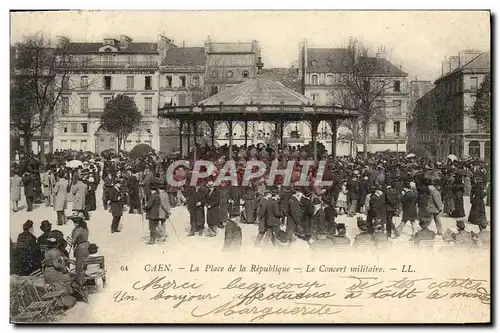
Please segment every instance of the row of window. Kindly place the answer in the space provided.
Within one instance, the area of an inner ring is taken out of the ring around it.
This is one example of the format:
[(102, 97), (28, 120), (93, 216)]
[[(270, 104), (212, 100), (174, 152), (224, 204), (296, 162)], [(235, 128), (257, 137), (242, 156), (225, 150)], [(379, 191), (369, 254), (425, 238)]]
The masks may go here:
[[(70, 122), (72, 123), (61, 123), (60, 125), (63, 133), (88, 133), (88, 123), (84, 122), (79, 123), (75, 122)], [(151, 129), (149, 128), (145, 128), (144, 131), (146, 133), (151, 134)]]
[[(234, 72), (232, 71), (226, 71), (225, 75), (227, 79), (228, 78), (233, 78), (234, 76)], [(211, 78), (217, 78), (219, 77), (219, 73), (217, 70), (213, 70), (211, 73)], [(242, 73), (242, 78), (248, 78), (249, 76), (249, 71), (245, 70)]]
[[(80, 113), (87, 113), (89, 110), (89, 98), (86, 96), (82, 96), (80, 99)], [(153, 103), (153, 97), (144, 97), (144, 113), (152, 113)], [(63, 96), (61, 99), (61, 111), (64, 115), (69, 112), (69, 97)], [(103, 108), (111, 101), (112, 97), (105, 96), (107, 97), (103, 97)]]
[[(188, 83), (188, 79), (185, 75), (181, 75), (180, 77), (179, 75), (179, 82), (175, 86), (179, 86), (184, 88), (190, 85), (195, 87), (199, 87), (200, 83), (200, 79), (199, 76), (195, 76), (191, 77), (191, 81), (192, 82)], [(167, 87), (172, 87), (174, 86), (173, 82), (173, 76), (171, 75), (167, 75), (166, 77), (166, 81)]]
[[(113, 83), (112, 76), (103, 76), (102, 88), (105, 90), (113, 90)], [(126, 90), (135, 90), (135, 76), (126, 76)], [(90, 87), (88, 76), (80, 76), (80, 88), (85, 90)], [(145, 76), (144, 90), (152, 90), (152, 76)], [(69, 90), (69, 79), (64, 82), (67, 90)]]
[[(452, 80), (449, 82), (445, 83), (445, 91), (449, 94), (451, 94), (456, 93), (461, 91), (460, 82), (458, 79), (454, 79), (456, 80)], [(469, 85), (468, 90), (477, 91), (479, 87), (479, 78), (477, 77), (470, 77), (469, 82), (468, 80)], [(463, 88), (467, 89), (467, 86)]]
[[(341, 74), (327, 74), (325, 77), (324, 84), (327, 85), (332, 85), (336, 83), (340, 83), (342, 82), (342, 78)], [(320, 76), (317, 74), (311, 74), (310, 80), (310, 84), (313, 85), (319, 85), (323, 82), (320, 83)], [(401, 92), (401, 81), (399, 80), (394, 80), (392, 83), (392, 90), (395, 92)], [(387, 82), (383, 81), (381, 83), (382, 86), (388, 86)], [(366, 81), (367, 87), (369, 91), (369, 81)]]
[[(385, 123), (383, 122), (379, 122), (381, 123), (377, 123), (377, 137), (379, 138), (383, 138), (385, 135)], [(393, 132), (395, 136), (400, 136), (401, 134), (401, 122), (399, 121), (394, 121), (393, 126)]]
[(67, 149), (78, 150), (87, 151), (88, 149), (87, 144), (87, 140), (60, 140), (60, 149)]

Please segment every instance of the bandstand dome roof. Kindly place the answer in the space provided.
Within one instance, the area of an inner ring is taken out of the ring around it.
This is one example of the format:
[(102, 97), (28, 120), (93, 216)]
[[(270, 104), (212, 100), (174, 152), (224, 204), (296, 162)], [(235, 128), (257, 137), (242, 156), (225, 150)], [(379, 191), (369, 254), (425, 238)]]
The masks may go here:
[(314, 104), (314, 101), (286, 87), (280, 82), (262, 78), (251, 78), (233, 87), (224, 90), (217, 94), (199, 102), (200, 105), (211, 106), (219, 105), (222, 103), (225, 105), (246, 105), (250, 104), (273, 105), (280, 105), (280, 104), (297, 106), (305, 104)]

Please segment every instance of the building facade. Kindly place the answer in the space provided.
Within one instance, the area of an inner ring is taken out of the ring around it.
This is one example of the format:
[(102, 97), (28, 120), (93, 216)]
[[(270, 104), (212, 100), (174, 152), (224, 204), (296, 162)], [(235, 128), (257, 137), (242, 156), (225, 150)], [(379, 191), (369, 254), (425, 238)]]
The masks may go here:
[(214, 95), (227, 88), (232, 87), (244, 81), (249, 78), (255, 78), (257, 74), (257, 65), (260, 55), (260, 49), (258, 41), (255, 40), (250, 43), (230, 43), (212, 42), (209, 38), (205, 45), (206, 62), (205, 69), (205, 82), (210, 96)]
[[(183, 106), (195, 104), (201, 100), (208, 96), (207, 89), (205, 85), (205, 72), (206, 56), (204, 47), (179, 47), (169, 49), (161, 62), (159, 72), (160, 106), (174, 105), (177, 106)], [(169, 153), (179, 150), (179, 124), (166, 119), (160, 119), (160, 150)]]
[(491, 74), (490, 61), (490, 52), (469, 51), (461, 51), (458, 56), (451, 57), (442, 63), (443, 69), (442, 76), (435, 81), (435, 87), (416, 102), (412, 124), (415, 128), (414, 140), (415, 144), (427, 150), (433, 156), (442, 159), (451, 154), (461, 157), (469, 156), (484, 159), (489, 159), (491, 152), (491, 141), (490, 128), (483, 128), (468, 114), (468, 110), (473, 107), (475, 100), (475, 95), (486, 75)]
[(410, 151), (419, 145), (414, 141), (416, 135), (416, 127), (413, 122), (413, 114), (416, 107), (417, 101), (433, 89), (434, 85), (431, 81), (419, 80), (415, 79), (409, 82), (409, 96), (407, 106), (408, 106), (407, 113), (407, 133), (408, 137), (407, 142), (408, 150)]
[(157, 112), (160, 101), (159, 89), (160, 81), (158, 69), (159, 61), (169, 48), (176, 47), (168, 38), (160, 36), (157, 42), (133, 42), (130, 37), (122, 35), (118, 38), (105, 38), (103, 42), (85, 43), (70, 43), (69, 52), (80, 60), (81, 65), (76, 68), (61, 99), (60, 106), (60, 114), (55, 123), (53, 149), (68, 149), (90, 151), (99, 153), (108, 149), (116, 149), (117, 145), (116, 137), (102, 128), (100, 118), (104, 111), (105, 104), (118, 94), (126, 95), (134, 100), (143, 117), (142, 123), (137, 131), (129, 135), (122, 147), (123, 150), (130, 150), (136, 145), (142, 143), (148, 144), (155, 149), (159, 149), (159, 122), (157, 116)]
[[(384, 48), (379, 48), (379, 52), (373, 57), (367, 58), (373, 62), (374, 69), (371, 75), (370, 84), (376, 84), (383, 81), (384, 88), (383, 93), (379, 94), (376, 101), (377, 107), (381, 109), (382, 119), (378, 119), (369, 124), (368, 151), (372, 153), (384, 151), (401, 152), (406, 152), (406, 142), (408, 91), (407, 73), (388, 61)], [(352, 44), (347, 48), (309, 48), (306, 41), (300, 45), (299, 64), (299, 76), (301, 77), (305, 96), (310, 98), (319, 105), (341, 104), (336, 99), (336, 92), (342, 91), (346, 76), (350, 72), (346, 65), (346, 61), (350, 56), (350, 52), (354, 52)], [(349, 136), (351, 131), (340, 123), (337, 130), (344, 136)], [(306, 137), (310, 136), (310, 130), (301, 123), (300, 130)], [(363, 151), (362, 139), (359, 137), (357, 151)], [(324, 127), (326, 132), (331, 131), (329, 124), (320, 124), (320, 128)], [(346, 146), (338, 149), (338, 155), (345, 154)], [(329, 133), (324, 136), (328, 137)]]

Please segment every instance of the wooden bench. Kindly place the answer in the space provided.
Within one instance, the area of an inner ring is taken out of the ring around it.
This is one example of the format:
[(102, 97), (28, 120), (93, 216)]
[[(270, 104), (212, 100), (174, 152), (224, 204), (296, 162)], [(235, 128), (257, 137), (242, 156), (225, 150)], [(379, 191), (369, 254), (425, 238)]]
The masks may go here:
[(90, 276), (86, 274), (85, 273), (85, 278), (84, 282), (91, 281), (97, 282), (96, 281), (96, 279), (101, 278), (102, 278), (103, 282), (103, 287), (107, 286), (106, 285), (106, 276), (105, 261), (105, 257), (103, 256), (94, 256), (96, 257), (89, 256), (84, 259), (83, 265), (83, 269), (85, 272), (89, 264), (90, 265), (99, 265), (101, 272), (97, 274), (94, 274)]

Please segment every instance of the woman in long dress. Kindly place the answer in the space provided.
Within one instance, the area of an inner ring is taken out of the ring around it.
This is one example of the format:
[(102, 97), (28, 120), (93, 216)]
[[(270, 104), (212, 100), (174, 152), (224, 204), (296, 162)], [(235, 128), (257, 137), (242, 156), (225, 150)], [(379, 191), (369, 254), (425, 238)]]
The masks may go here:
[(18, 235), (15, 251), (16, 273), (21, 276), (28, 276), (35, 271), (41, 267), (41, 261), (40, 250), (38, 246), (36, 237), (33, 234), (33, 220), (27, 220), (23, 225), (23, 232)]
[(342, 181), (341, 189), (337, 201), (338, 209), (338, 213), (341, 214), (343, 209), (346, 215), (347, 213), (347, 181), (345, 180)]

